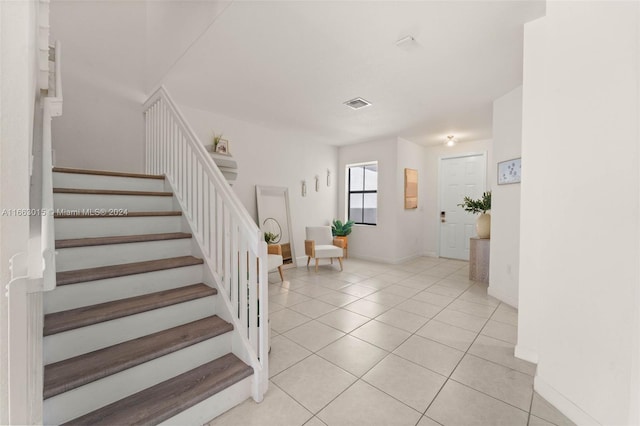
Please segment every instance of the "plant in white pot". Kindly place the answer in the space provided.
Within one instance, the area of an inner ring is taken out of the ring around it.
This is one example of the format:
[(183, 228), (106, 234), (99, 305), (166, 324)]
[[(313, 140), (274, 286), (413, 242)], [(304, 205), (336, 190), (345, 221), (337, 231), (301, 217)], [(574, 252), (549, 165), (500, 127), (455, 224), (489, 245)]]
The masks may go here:
[(481, 213), (476, 222), (476, 231), (479, 238), (490, 238), (491, 216), (486, 212), (491, 210), (491, 191), (483, 192), (482, 199), (474, 200), (469, 197), (464, 197), (463, 203), (459, 204), (458, 205), (468, 212), (474, 214)]

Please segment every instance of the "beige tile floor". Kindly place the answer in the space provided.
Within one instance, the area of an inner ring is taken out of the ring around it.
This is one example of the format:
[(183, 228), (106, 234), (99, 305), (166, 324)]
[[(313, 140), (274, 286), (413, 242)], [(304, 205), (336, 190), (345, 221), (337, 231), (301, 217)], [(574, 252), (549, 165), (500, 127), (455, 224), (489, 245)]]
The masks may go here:
[(517, 311), (487, 295), (486, 285), (468, 280), (468, 262), (430, 258), (420, 258), (401, 265), (386, 265), (352, 259), (346, 260), (343, 273), (327, 263), (318, 273), (304, 267), (285, 271), (286, 282), (280, 283), (276, 272), (270, 275), (269, 305), (272, 334), (270, 361), (270, 388), (261, 404), (248, 400), (210, 422), (210, 426), (235, 425), (285, 426), (398, 425), (417, 426), (446, 425), (518, 426), (571, 425), (572, 423), (533, 391), (534, 365), (513, 357), (517, 333)]

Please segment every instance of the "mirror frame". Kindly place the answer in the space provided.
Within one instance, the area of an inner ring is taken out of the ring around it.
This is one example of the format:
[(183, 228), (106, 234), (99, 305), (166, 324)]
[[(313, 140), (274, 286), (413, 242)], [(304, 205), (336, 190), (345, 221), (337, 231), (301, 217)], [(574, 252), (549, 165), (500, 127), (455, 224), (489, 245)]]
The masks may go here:
[(264, 205), (262, 199), (265, 195), (272, 196), (276, 196), (281, 195), (284, 199), (286, 211), (286, 219), (287, 221), (286, 228), (288, 231), (292, 262), (283, 264), (284, 269), (296, 268), (296, 260), (292, 229), (290, 209), (289, 192), (287, 187), (264, 186), (256, 185), (256, 202), (257, 208), (258, 226), (262, 232), (262, 223), (268, 218), (264, 217)]

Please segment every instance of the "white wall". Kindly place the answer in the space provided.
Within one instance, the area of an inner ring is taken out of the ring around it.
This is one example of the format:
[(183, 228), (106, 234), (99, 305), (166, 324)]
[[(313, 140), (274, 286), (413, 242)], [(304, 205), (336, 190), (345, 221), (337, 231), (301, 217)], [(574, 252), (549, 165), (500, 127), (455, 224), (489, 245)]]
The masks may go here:
[(352, 233), (349, 237), (349, 256), (359, 258), (391, 263), (395, 261), (395, 251), (396, 227), (394, 202), (396, 202), (397, 183), (396, 179), (397, 143), (396, 138), (389, 138), (376, 141), (340, 147), (338, 150), (339, 158), (338, 170), (339, 174), (338, 185), (338, 217), (342, 220), (346, 220), (347, 215), (346, 190), (346, 165), (351, 164), (378, 161), (378, 200), (377, 225), (354, 225)]
[[(425, 147), (398, 137), (397, 148), (396, 196), (393, 201), (396, 212), (396, 235), (395, 260), (399, 262), (423, 255), (423, 239), (422, 230), (424, 222), (425, 212), (426, 177), (425, 172)], [(404, 209), (404, 168), (416, 169), (418, 173), (418, 209)]]
[(520, 214), (520, 184), (496, 185), (497, 163), (521, 156), (522, 122), (522, 87), (518, 87), (495, 101), (493, 108), (493, 160), (490, 166), (492, 179), (491, 240), (490, 275), (488, 293), (506, 303), (517, 308), (518, 304), (518, 297)]
[(146, 45), (145, 92), (151, 92), (181, 57), (189, 46), (201, 36), (215, 20), (232, 2), (228, 1), (156, 1), (152, 0), (144, 2), (146, 6)]
[(143, 171), (143, 128), (141, 105), (147, 97), (144, 91), (145, 49), (145, 2), (71, 1), (52, 1), (51, 6), (51, 40), (59, 39), (63, 46), (63, 69), (64, 115), (53, 122), (53, 145), (56, 165), (61, 166), (139, 172)]
[(638, 370), (640, 325), (638, 319), (640, 270), (639, 227), (640, 182), (638, 146), (639, 90), (640, 77), (638, 42), (640, 10), (638, 2), (548, 2), (546, 18), (526, 25), (523, 95), (523, 129), (522, 154), (524, 165), (521, 193), (520, 286), (519, 332), (517, 354), (538, 362), (535, 389), (579, 425), (598, 424), (617, 425), (638, 424)]
[(209, 26), (231, 2), (225, 1), (170, 2), (145, 1), (118, 1), (102, 0), (87, 2), (59, 0), (51, 2), (51, 25), (52, 39), (62, 40), (64, 53), (63, 76), (65, 104), (63, 117), (54, 121), (53, 130), (56, 165), (61, 166), (139, 172), (143, 172), (143, 128), (141, 105), (185, 51)]
[[(425, 148), (410, 141), (399, 138), (386, 138), (380, 140), (339, 147), (339, 179), (338, 208), (340, 219), (346, 219), (347, 214), (346, 191), (346, 166), (349, 164), (378, 161), (378, 217), (376, 226), (364, 225), (355, 225), (352, 233), (349, 238), (349, 256), (388, 263), (399, 263), (422, 255), (422, 241), (421, 228), (423, 223), (426, 176), (424, 168), (424, 156)], [(418, 169), (419, 184), (418, 209), (404, 209), (404, 168)]]
[[(295, 255), (299, 261), (304, 259), (305, 226), (329, 225), (333, 219), (337, 217), (337, 147), (313, 143), (307, 137), (280, 129), (272, 129), (182, 105), (181, 110), (203, 144), (210, 145), (214, 133), (223, 133), (225, 139), (229, 140), (230, 153), (238, 163), (238, 177), (232, 188), (253, 218), (257, 221), (255, 185), (287, 187), (289, 191), (292, 227)], [(304, 179), (307, 183), (307, 197), (301, 197), (301, 183)], [(320, 179), (319, 193), (315, 191), (315, 175), (319, 175)], [(327, 187), (326, 182), (327, 169), (331, 171), (331, 186)]]
[(452, 147), (448, 147), (443, 144), (434, 146), (427, 147), (425, 151), (425, 182), (424, 211), (423, 253), (427, 256), (437, 256), (439, 253), (439, 234), (440, 220), (439, 211), (439, 166), (440, 158), (466, 154), (471, 153), (487, 153), (487, 186), (486, 190), (490, 190), (493, 181), (491, 173), (491, 164), (493, 164), (492, 147), (491, 140), (482, 140), (459, 143)]

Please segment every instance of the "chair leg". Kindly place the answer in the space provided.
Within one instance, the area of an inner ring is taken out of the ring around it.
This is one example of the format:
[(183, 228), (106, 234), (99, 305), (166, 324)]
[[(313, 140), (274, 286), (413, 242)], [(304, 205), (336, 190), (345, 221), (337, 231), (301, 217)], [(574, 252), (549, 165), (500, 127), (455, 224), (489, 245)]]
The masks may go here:
[(319, 260), (317, 257), (315, 260), (315, 272), (318, 272), (318, 266)]
[(330, 258), (330, 261), (333, 266), (333, 258)]
[(311, 259), (310, 255), (309, 257), (308, 255), (307, 266), (308, 268)]
[(278, 271), (280, 275), (281, 279), (281, 281), (284, 281), (282, 266), (283, 265), (279, 266), (278, 267)]
[(340, 265), (340, 270), (343, 271), (343, 261), (342, 257), (340, 257), (338, 258)]

